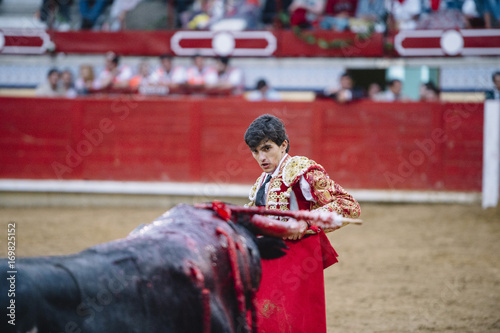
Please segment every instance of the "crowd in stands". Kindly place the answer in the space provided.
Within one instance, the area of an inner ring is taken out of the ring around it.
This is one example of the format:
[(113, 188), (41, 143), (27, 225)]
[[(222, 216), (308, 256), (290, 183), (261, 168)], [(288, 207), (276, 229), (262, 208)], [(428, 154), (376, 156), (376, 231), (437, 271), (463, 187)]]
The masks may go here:
[(95, 73), (92, 65), (82, 64), (79, 69), (78, 77), (74, 80), (70, 69), (60, 72), (56, 69), (50, 69), (46, 81), (39, 86), (36, 91), (36, 96), (59, 97), (73, 97), (95, 93), (134, 93), (158, 95), (175, 94), (205, 94), (228, 95), (241, 95), (245, 89), (243, 72), (238, 68), (230, 66), (229, 58), (221, 57), (216, 58), (214, 66), (206, 65), (204, 57), (198, 55), (193, 57), (191, 66), (185, 67), (173, 64), (173, 58), (169, 55), (162, 55), (159, 59), (159, 66), (153, 70), (149, 60), (145, 59), (140, 62), (136, 70), (125, 64), (120, 64), (120, 57), (111, 51), (105, 55), (104, 68), (99, 73)]
[[(120, 57), (112, 52), (107, 52), (104, 58), (104, 67), (99, 73), (95, 73), (92, 64), (81, 64), (76, 79), (70, 69), (59, 70), (55, 68), (50, 69), (44, 82), (39, 85), (36, 90), (36, 96), (73, 98), (79, 96), (100, 93), (108, 94), (125, 93), (137, 93), (145, 95), (162, 95), (185, 94), (229, 96), (242, 96), (251, 101), (278, 101), (282, 99), (281, 94), (277, 91), (263, 78), (259, 79), (252, 91), (245, 91), (245, 81), (244, 72), (239, 68), (230, 65), (230, 59), (226, 57), (216, 57), (213, 63), (207, 65), (205, 57), (198, 55), (192, 57), (192, 64), (188, 66), (182, 66), (174, 63), (174, 58), (170, 55), (161, 55), (157, 66), (153, 67), (148, 58), (139, 62), (135, 70), (128, 65), (120, 63)], [(373, 82), (365, 89), (357, 86), (350, 73), (346, 72), (339, 76), (338, 81), (315, 95), (319, 98), (329, 98), (341, 104), (353, 101), (367, 99), (380, 102), (407, 101), (415, 101), (402, 93), (404, 81), (396, 78), (384, 83), (384, 91), (380, 83)], [(419, 101), (435, 102), (440, 100), (440, 90), (433, 81), (421, 83), (419, 91)], [(492, 76), (494, 90), (486, 92), (485, 99), (500, 99), (500, 72), (496, 71)]]
[[(168, 11), (175, 13), (172, 26), (166, 28), (179, 29), (241, 30), (250, 29), (279, 28), (298, 27), (304, 29), (315, 29), (362, 32), (375, 31), (379, 32), (406, 29), (488, 28), (500, 28), (500, 0), (278, 0), (160, 0), (167, 4), (166, 15)], [(39, 15), (40, 20), (60, 30), (69, 30), (72, 20), (70, 7), (78, 5), (79, 11), (78, 23), (81, 29), (109, 30), (114, 31), (124, 29), (127, 14), (139, 5), (143, 0), (42, 0)]]
[[(366, 91), (363, 89), (355, 86), (353, 79), (349, 73), (343, 73), (340, 77), (338, 88), (326, 88), (324, 92), (320, 93), (319, 96), (328, 97), (341, 104), (353, 101), (366, 99), (378, 102), (393, 102), (397, 101), (406, 102), (410, 101), (431, 102), (437, 102), (441, 100), (440, 96), (441, 92), (437, 85), (433, 82), (429, 81), (420, 85), (418, 100), (412, 99), (402, 93), (403, 81), (399, 79), (392, 79), (386, 82), (386, 89), (382, 90), (381, 86), (377, 83), (371, 83)], [(495, 99), (500, 100), (500, 71), (497, 71), (492, 74), (491, 79), (493, 83), (493, 89), (485, 91), (484, 99)]]
[(71, 70), (67, 69), (60, 71), (55, 68), (49, 70), (46, 80), (41, 84), (37, 88), (35, 92), (36, 96), (47, 97), (62, 97), (73, 98), (77, 96), (77, 92), (74, 87), (73, 76)]
[[(324, 92), (319, 95), (331, 98), (341, 104), (353, 101), (365, 99), (380, 102), (390, 102), (401, 101), (399, 102), (415, 101), (402, 93), (403, 81), (399, 79), (390, 79), (386, 84), (386, 89), (382, 91), (382, 87), (377, 83), (371, 83), (366, 90), (356, 86), (351, 75), (348, 72), (341, 74), (338, 87), (334, 88), (326, 88)], [(419, 92), (419, 97), (418, 101), (425, 102), (436, 102), (440, 100), (440, 89), (431, 81), (421, 84)]]
[(500, 17), (500, 1), (496, 0), (293, 0), (288, 8), (290, 15), (290, 24), (305, 28), (315, 27), (332, 30), (341, 31), (350, 30), (356, 32), (376, 31), (378, 32), (411, 29), (439, 29), (462, 28), (486, 28), (499, 27)]

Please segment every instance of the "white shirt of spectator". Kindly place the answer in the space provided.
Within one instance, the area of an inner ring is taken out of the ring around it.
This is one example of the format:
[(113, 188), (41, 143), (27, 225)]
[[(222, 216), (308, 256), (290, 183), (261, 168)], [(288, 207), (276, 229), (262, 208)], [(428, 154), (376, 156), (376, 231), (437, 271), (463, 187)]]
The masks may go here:
[(404, 0), (402, 3), (398, 0), (386, 0), (386, 7), (388, 12), (392, 13), (394, 18), (398, 23), (398, 28), (401, 30), (411, 30), (416, 28), (417, 24), (416, 20), (414, 18), (415, 16), (420, 14), (422, 10), (421, 0)]
[(78, 94), (75, 88), (70, 88), (65, 91), (65, 97), (70, 98), (75, 98), (79, 95)]
[[(113, 80), (112, 83), (123, 83), (127, 82), (131, 79), (133, 75), (132, 71), (130, 67), (126, 65), (122, 65), (118, 67), (118, 73)], [(96, 88), (99, 89), (106, 88), (102, 86), (104, 81), (105, 82), (109, 79), (112, 74), (108, 69), (104, 69), (99, 75), (95, 83)]]
[(373, 99), (373, 100), (378, 101), (379, 101), (391, 102), (402, 99), (400, 95), (398, 100), (397, 96), (391, 91), (389, 90), (386, 90), (375, 95)]
[(179, 84), (187, 82), (187, 76), (185, 68), (181, 66), (175, 66), (168, 72), (162, 67), (157, 68), (148, 78), (148, 82), (153, 85), (161, 84), (162, 85), (175, 84)]
[(192, 85), (204, 85), (202, 84), (212, 85), (216, 84), (218, 80), (218, 76), (217, 71), (213, 68), (208, 66), (204, 67), (201, 71), (195, 65), (187, 69), (187, 82)]
[(281, 95), (275, 90), (271, 88), (269, 88), (264, 95), (260, 90), (255, 90), (248, 93), (246, 97), (248, 101), (264, 101), (262, 100), (271, 101), (281, 101)]
[(218, 83), (221, 84), (229, 83), (235, 90), (236, 93), (240, 93), (243, 92), (244, 88), (244, 77), (243, 72), (241, 69), (234, 67), (228, 67), (223, 74), (218, 76)]
[(53, 90), (49, 82), (48, 81), (41, 84), (36, 88), (35, 95), (39, 97), (63, 97), (65, 96), (65, 92), (63, 88), (59, 85), (57, 86), (56, 90)]

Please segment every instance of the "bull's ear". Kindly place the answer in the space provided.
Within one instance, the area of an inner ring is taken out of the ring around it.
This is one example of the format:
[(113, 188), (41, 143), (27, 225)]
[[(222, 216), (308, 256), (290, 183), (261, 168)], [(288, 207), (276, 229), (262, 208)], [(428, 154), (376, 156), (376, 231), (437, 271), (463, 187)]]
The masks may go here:
[(286, 254), (285, 250), (289, 249), (288, 248), (285, 243), (282, 239), (270, 237), (263, 236), (261, 237), (256, 237), (256, 244), (258, 248), (260, 253), (261, 259), (276, 259), (281, 257)]

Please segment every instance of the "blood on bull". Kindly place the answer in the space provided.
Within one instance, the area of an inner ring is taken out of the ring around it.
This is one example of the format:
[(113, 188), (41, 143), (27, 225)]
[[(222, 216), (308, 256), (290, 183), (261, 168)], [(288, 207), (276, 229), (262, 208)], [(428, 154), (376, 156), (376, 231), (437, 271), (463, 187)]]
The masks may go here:
[[(95, 246), (73, 255), (45, 257), (19, 258), (17, 262), (16, 299), (16, 326), (0, 322), (1, 332), (174, 332), (258, 332), (255, 299), (261, 277), (261, 259), (273, 259), (285, 255), (286, 247), (282, 239), (303, 225), (293, 220), (286, 222), (271, 219), (261, 214), (273, 214), (311, 220), (319, 227), (328, 228), (341, 225), (349, 219), (310, 212), (284, 212), (255, 208), (246, 208), (214, 202), (210, 205), (178, 205), (151, 223), (137, 228), (125, 238)], [(7, 310), (7, 290), (0, 290), (0, 305)], [(7, 259), (0, 259), (0, 266), (5, 267)]]
[[(256, 331), (255, 316), (252, 301), (260, 281), (260, 257), (272, 258), (283, 255), (284, 244), (278, 238), (266, 243), (261, 252), (258, 247), (259, 241), (245, 225), (221, 218), (211, 210), (201, 209), (186, 205), (179, 205), (166, 213), (152, 223), (139, 227), (125, 238), (95, 246), (73, 255), (45, 257), (21, 258), (17, 259), (16, 318), (15, 326), (8, 324), (6, 320), (0, 321), (0, 332), (217, 332)], [(2, 308), (8, 311), (7, 284), (3, 283), (0, 298)], [(0, 259), (1, 267), (6, 267), (8, 259)], [(2, 281), (7, 278), (3, 272)]]

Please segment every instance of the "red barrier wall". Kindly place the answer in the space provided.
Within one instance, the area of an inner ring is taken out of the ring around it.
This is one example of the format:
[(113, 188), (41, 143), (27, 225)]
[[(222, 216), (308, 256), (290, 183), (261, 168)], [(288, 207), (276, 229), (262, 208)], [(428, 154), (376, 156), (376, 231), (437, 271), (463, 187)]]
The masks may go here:
[(261, 114), (270, 113), (278, 116), (285, 122), (291, 142), (291, 155), (308, 155), (323, 165), (334, 179), (346, 188), (480, 191), (481, 187), (483, 104), (423, 103), (376, 103), (365, 101), (341, 106), (329, 100), (310, 102), (248, 102), (238, 98), (146, 98), (122, 96), (116, 99), (100, 98), (78, 99), (0, 98), (0, 178), (172, 181), (231, 183), (252, 183), (261, 172), (243, 141), (243, 134), (252, 120)]
[[(127, 55), (157, 56), (167, 53), (175, 54), (171, 48), (171, 38), (176, 33), (175, 29), (170, 31), (131, 31), (109, 32), (76, 31), (66, 32), (50, 31), (51, 37), (55, 43), (57, 52), (85, 54), (103, 54), (110, 50), (118, 54)], [(291, 30), (275, 30), (270, 32), (275, 36), (277, 42), (276, 49), (272, 56), (281, 57), (296, 57), (300, 56), (317, 57), (380, 57), (384, 55), (383, 44), (383, 35), (379, 33), (374, 33), (366, 40), (353, 33), (349, 32), (315, 31), (305, 32), (303, 38), (315, 38), (313, 43), (299, 39)], [(262, 41), (255, 41), (249, 40), (244, 47), (251, 48), (262, 48)], [(316, 40), (322, 40), (329, 43), (335, 42), (340, 43), (338, 47), (320, 47)], [(211, 45), (210, 39), (207, 46)]]
[[(220, 31), (190, 30), (144, 31), (127, 30), (115, 32), (74, 31), (62, 32), (52, 30), (46, 31), (38, 29), (19, 29), (13, 28), (0, 31), (0, 37), (5, 36), (5, 44), (0, 53), (11, 54), (44, 54), (48, 51), (55, 52), (81, 54), (102, 54), (108, 51), (113, 51), (117, 54), (131, 56), (158, 56), (165, 53), (183, 57), (198, 54), (207, 56), (224, 55), (236, 57), (400, 57), (411, 57), (499, 56), (500, 29), (469, 29), (448, 31), (444, 30), (403, 30), (386, 35), (381, 33), (357, 34), (350, 32), (339, 32), (328, 30), (280, 30)], [(442, 43), (444, 37), (447, 41), (450, 36), (457, 39), (450, 49), (448, 43)], [(463, 44), (457, 49), (453, 48), (455, 44)]]

